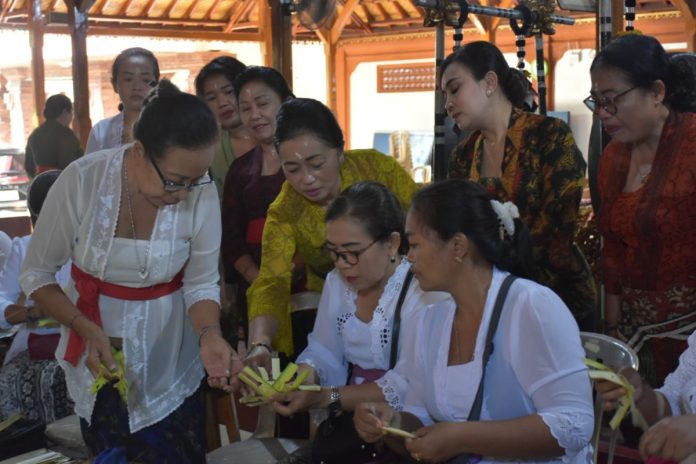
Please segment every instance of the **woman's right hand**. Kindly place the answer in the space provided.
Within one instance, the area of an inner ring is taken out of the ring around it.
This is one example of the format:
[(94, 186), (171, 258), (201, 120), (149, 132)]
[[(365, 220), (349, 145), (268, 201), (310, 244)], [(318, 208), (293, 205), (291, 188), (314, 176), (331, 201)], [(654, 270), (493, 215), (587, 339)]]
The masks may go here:
[[(621, 386), (612, 382), (604, 380), (597, 380), (594, 385), (596, 390), (602, 394), (603, 404), (603, 409), (607, 411), (615, 409), (619, 406), (618, 400), (626, 394), (626, 390)], [(633, 386), (634, 390), (633, 399), (635, 403), (639, 402), (643, 394), (643, 388), (644, 382), (637, 371), (629, 367), (623, 367), (616, 372), (625, 378)]]
[(353, 419), (354, 425), (361, 439), (368, 443), (373, 443), (383, 438), (385, 434), (383, 427), (389, 425), (395, 413), (387, 403), (382, 402), (378, 403), (362, 403), (355, 409)]
[(100, 374), (104, 374), (108, 378), (110, 373), (115, 373), (117, 369), (117, 365), (112, 356), (111, 347), (111, 342), (104, 332), (102, 328), (85, 318), (80, 318), (81, 320), (75, 322), (86, 322), (78, 332), (83, 339), (86, 347), (85, 351), (87, 355), (85, 361), (86, 365), (96, 379)]
[(243, 363), (257, 371), (259, 367), (264, 367), (269, 374), (272, 369), (272, 353), (266, 345), (262, 345), (256, 344), (248, 351)]

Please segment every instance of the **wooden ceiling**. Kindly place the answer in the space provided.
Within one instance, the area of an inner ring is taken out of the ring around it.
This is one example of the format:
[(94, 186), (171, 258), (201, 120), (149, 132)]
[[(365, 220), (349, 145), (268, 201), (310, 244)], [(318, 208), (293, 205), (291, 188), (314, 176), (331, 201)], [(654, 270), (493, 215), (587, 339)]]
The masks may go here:
[[(90, 34), (147, 35), (165, 37), (182, 37), (215, 40), (260, 40), (259, 15), (259, 5), (265, 5), (266, 0), (94, 0), (88, 11)], [(335, 18), (340, 18), (344, 9), (348, 8), (352, 10), (340, 38), (352, 37), (369, 34), (393, 34), (425, 30), (423, 23), (424, 11), (415, 5), (413, 0), (336, 0)], [(0, 28), (27, 28), (27, 13), (33, 0), (0, 0)], [(64, 0), (34, 0), (41, 2), (41, 9), (46, 18), (46, 32), (65, 30), (67, 8)], [(638, 0), (638, 11), (660, 11), (677, 10), (670, 0)], [(300, 24), (293, 14), (293, 38), (316, 40), (316, 34)], [(514, 6), (515, 0), (482, 0), (478, 3), (502, 7)], [(572, 14), (559, 10), (563, 14)]]

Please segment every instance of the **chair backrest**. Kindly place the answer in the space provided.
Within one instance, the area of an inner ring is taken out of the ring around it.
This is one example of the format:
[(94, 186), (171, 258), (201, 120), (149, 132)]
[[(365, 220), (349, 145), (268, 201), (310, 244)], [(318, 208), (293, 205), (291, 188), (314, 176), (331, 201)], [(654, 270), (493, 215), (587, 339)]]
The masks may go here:
[(638, 357), (634, 350), (622, 341), (606, 335), (596, 333), (584, 332), (580, 332), (581, 340), (587, 358), (601, 362), (610, 367), (616, 368), (625, 367), (631, 367), (637, 371), (639, 363)]
[[(601, 362), (606, 365), (613, 368), (630, 367), (637, 370), (639, 366), (638, 357), (634, 350), (622, 341), (606, 335), (588, 332), (580, 332), (581, 341), (587, 358)], [(595, 394), (594, 407), (595, 424), (591, 442), (594, 449), (593, 463), (597, 464), (599, 441), (603, 412), (603, 401), (600, 394)], [(611, 463), (613, 456), (613, 450), (610, 450), (606, 460)]]

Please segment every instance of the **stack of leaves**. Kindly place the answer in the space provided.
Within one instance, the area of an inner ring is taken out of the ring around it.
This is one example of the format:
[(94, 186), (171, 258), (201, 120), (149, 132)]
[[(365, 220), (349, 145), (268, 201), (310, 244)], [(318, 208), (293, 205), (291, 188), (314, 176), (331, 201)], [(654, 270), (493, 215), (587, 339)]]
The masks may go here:
[(608, 367), (600, 362), (585, 358), (584, 363), (589, 367), (589, 375), (592, 380), (602, 380), (614, 383), (622, 387), (627, 392), (618, 400), (619, 406), (609, 423), (612, 430), (616, 430), (628, 412), (630, 411), (632, 423), (635, 427), (639, 427), (644, 431), (648, 429), (646, 421), (636, 406), (633, 398), (635, 389), (625, 377), (613, 371)]
[(125, 358), (123, 352), (112, 347), (111, 352), (113, 358), (117, 366), (115, 372), (111, 372), (102, 364), (100, 367), (100, 372), (90, 390), (92, 394), (96, 394), (101, 388), (110, 383), (114, 382), (114, 386), (118, 392), (124, 404), (127, 404), (128, 392), (128, 386), (125, 374)]
[(239, 375), (239, 379), (257, 393), (257, 395), (249, 395), (240, 399), (240, 403), (250, 406), (256, 406), (267, 403), (272, 396), (281, 393), (286, 393), (298, 390), (309, 391), (319, 391), (321, 386), (315, 385), (304, 385), (302, 384), (310, 372), (306, 370), (297, 374), (298, 370), (298, 366), (293, 363), (289, 363), (287, 367), (281, 372), (280, 367), (280, 362), (278, 358), (272, 358), (272, 372), (270, 376), (264, 367), (258, 367), (258, 373), (250, 367), (246, 366)]

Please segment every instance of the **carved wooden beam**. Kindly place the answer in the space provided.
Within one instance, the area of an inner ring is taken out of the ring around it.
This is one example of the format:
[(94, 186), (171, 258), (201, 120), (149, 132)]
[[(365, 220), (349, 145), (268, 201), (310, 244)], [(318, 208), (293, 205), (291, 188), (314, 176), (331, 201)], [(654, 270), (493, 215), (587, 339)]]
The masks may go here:
[[(242, 0), (244, 1), (239, 3), (237, 8), (230, 18), (223, 32), (230, 32), (233, 25), (237, 23), (245, 16), (246, 16), (257, 3), (257, 1), (253, 0)], [(258, 22), (261, 23), (261, 12), (259, 9), (259, 18)], [(259, 31), (261, 31), (261, 27), (259, 24)]]
[(687, 49), (692, 52), (696, 50), (696, 0), (673, 0), (674, 5), (680, 10), (684, 19), (685, 27), (685, 32), (687, 36)]
[(355, 9), (360, 2), (360, 0), (347, 0), (343, 7), (341, 12), (336, 19), (331, 29), (330, 34), (330, 41), (335, 44), (340, 37), (346, 25), (347, 25), (355, 10)]

